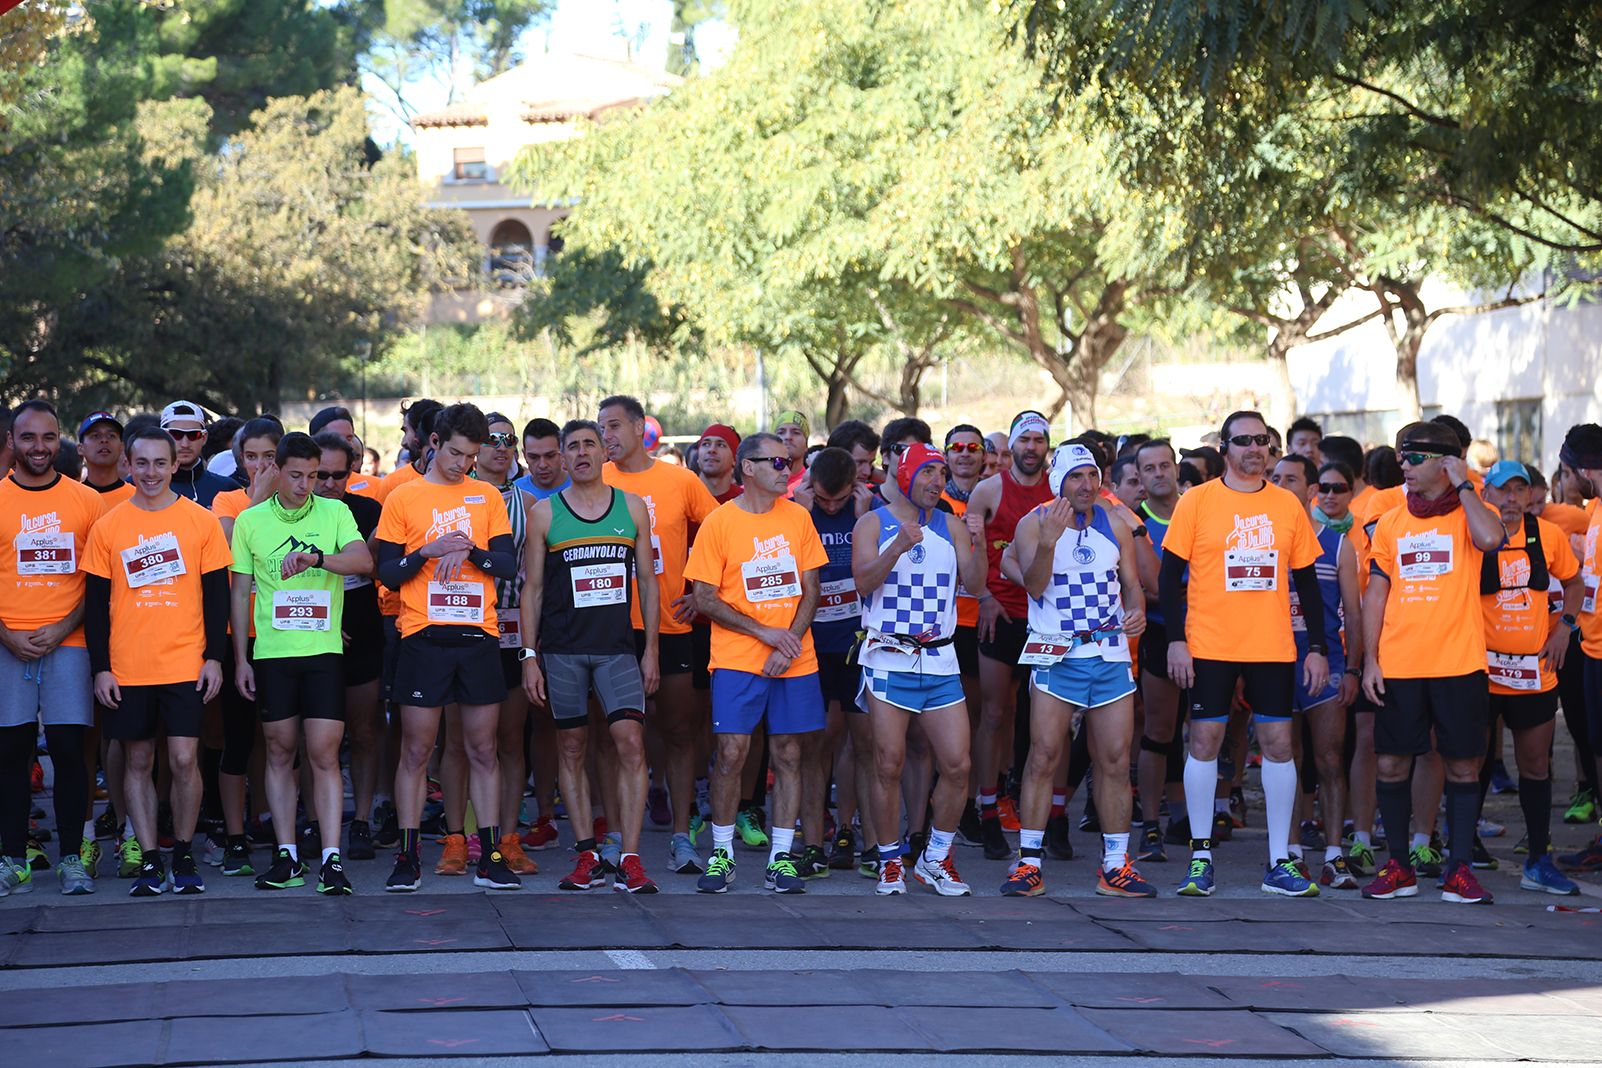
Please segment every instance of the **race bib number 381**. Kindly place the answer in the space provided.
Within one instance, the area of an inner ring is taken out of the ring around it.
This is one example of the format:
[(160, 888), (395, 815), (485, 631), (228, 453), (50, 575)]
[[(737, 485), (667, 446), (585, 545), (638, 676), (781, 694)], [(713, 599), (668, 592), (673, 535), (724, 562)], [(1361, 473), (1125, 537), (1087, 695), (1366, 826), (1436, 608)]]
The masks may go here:
[(15, 541), (17, 575), (72, 574), (75, 570), (75, 549), (73, 535), (69, 533), (34, 533), (19, 535)]
[(742, 564), (742, 573), (747, 600), (753, 604), (795, 598), (801, 595), (800, 578), (797, 562), (793, 556), (786, 555), (777, 558), (753, 560)]

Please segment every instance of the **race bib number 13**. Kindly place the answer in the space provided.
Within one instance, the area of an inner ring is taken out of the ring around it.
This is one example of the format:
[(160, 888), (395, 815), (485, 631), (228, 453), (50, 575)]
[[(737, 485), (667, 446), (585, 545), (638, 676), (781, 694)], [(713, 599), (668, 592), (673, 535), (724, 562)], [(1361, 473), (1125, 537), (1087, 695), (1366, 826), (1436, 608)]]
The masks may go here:
[(1021, 665), (1044, 667), (1051, 666), (1061, 661), (1073, 648), (1072, 639), (1065, 635), (1032, 635), (1027, 640), (1017, 662)]

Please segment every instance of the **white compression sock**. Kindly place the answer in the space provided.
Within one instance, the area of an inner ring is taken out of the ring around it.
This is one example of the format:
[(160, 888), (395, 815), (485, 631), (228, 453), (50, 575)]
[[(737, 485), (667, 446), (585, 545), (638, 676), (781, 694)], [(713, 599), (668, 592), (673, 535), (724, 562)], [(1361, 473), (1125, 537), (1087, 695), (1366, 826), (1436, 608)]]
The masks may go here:
[[(1183, 776), (1191, 835), (1195, 839), (1206, 839), (1210, 837), (1212, 821), (1212, 807), (1208, 802), (1213, 797), (1217, 782), (1217, 759), (1205, 761), (1190, 756), (1185, 763)], [(1210, 850), (1196, 850), (1192, 856), (1203, 859), (1211, 859)]]
[(721, 849), (727, 852), (732, 856), (733, 848), (734, 824), (720, 825), (713, 823), (712, 825), (714, 850)]
[(795, 835), (794, 829), (775, 826), (772, 830), (769, 864), (774, 863), (780, 854), (790, 854)]
[(1297, 791), (1297, 770), (1294, 761), (1276, 762), (1264, 758), (1261, 768), (1261, 777), (1265, 798), (1265, 813), (1268, 836), (1269, 864), (1289, 857), (1288, 840)]

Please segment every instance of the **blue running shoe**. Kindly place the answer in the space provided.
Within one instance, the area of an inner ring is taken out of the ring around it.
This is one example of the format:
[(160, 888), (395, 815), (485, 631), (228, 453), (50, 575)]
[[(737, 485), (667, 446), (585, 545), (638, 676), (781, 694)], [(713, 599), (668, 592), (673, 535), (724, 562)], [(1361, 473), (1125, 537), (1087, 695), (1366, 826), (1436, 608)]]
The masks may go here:
[(1577, 885), (1558, 870), (1549, 852), (1524, 864), (1520, 883), (1521, 889), (1542, 892), (1560, 896), (1571, 896), (1578, 895), (1580, 891)]
[(1176, 892), (1181, 896), (1196, 896), (1200, 897), (1211, 896), (1215, 886), (1214, 869), (1210, 859), (1200, 858), (1191, 858), (1188, 871)]
[(735, 863), (729, 851), (721, 848), (715, 848), (707, 864), (705, 873), (697, 880), (697, 893), (724, 893), (735, 878)]
[(1267, 868), (1260, 889), (1266, 893), (1295, 897), (1314, 897), (1319, 895), (1319, 887), (1292, 860), (1281, 860)]
[(779, 853), (773, 862), (768, 865), (765, 871), (765, 888), (780, 894), (801, 894), (806, 892), (805, 882), (799, 874), (795, 866), (794, 859), (789, 853)]
[(168, 888), (178, 895), (196, 895), (204, 893), (205, 889), (204, 883), (192, 853), (172, 858), (171, 866), (168, 877)]

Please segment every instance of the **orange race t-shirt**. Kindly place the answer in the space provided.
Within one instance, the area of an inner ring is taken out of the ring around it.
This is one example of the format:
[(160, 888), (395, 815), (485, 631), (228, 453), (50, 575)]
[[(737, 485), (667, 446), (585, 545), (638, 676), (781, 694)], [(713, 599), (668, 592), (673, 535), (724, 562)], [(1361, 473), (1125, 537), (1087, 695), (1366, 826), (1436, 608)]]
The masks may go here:
[(91, 529), (82, 570), (110, 581), (110, 667), (120, 686), (148, 686), (197, 681), (204, 661), (205, 635), (201, 575), (231, 568), (232, 555), (216, 515), (187, 498), (180, 497), (166, 507), (151, 513), (129, 501), (110, 509)]
[(1485, 627), (1478, 600), (1483, 553), (1473, 543), (1462, 506), (1442, 517), (1417, 518), (1404, 507), (1388, 511), (1374, 526), (1371, 549), (1372, 568), (1389, 578), (1390, 584), (1379, 644), (1379, 664), (1386, 678), (1445, 678), (1486, 671)]
[(1586, 509), (1563, 503), (1552, 502), (1544, 505), (1537, 517), (1558, 527), (1565, 535), (1583, 535), (1589, 523), (1588, 513)]
[(106, 510), (132, 497), (135, 492), (133, 485), (125, 481), (119, 481), (108, 487), (101, 487), (85, 482), (86, 487), (100, 496), (105, 503)]
[(234, 520), (247, 508), (251, 507), (252, 503), (248, 490), (241, 488), (220, 493), (212, 499), (211, 510), (220, 519)]
[(360, 475), (352, 473), (346, 485), (346, 492), (375, 500), (380, 500), (378, 495), (381, 481), (378, 477), (370, 475)]
[[(488, 549), (491, 538), (512, 533), (503, 498), (495, 488), (469, 478), (451, 486), (417, 478), (394, 489), (386, 499), (375, 536), (379, 540), (401, 545), (407, 554), (453, 530), (465, 531), (479, 549)], [(401, 587), (398, 626), (402, 638), (432, 626), (476, 626), (493, 636), (500, 636), (494, 607), (498, 601), (493, 578), (466, 562), (454, 582), (440, 582), (434, 578), (435, 561), (427, 561), (420, 573)]]
[[(11, 549), (0, 553), (0, 619), (9, 630), (29, 632), (64, 619), (83, 601), (85, 583), (82, 560), (91, 528), (111, 505), (102, 495), (76, 481), (59, 477), (47, 487), (25, 488), (9, 477), (0, 482), (0, 537)], [(84, 647), (85, 641), (81, 625), (60, 642), (62, 646)]]
[(1234, 491), (1221, 479), (1211, 480), (1179, 497), (1162, 547), (1189, 562), (1188, 605), (1185, 639), (1194, 658), (1235, 662), (1295, 662), (1297, 656), (1290, 609), (1291, 571), (1315, 564), (1322, 550), (1308, 513), (1294, 494), (1268, 483), (1254, 493)]
[(1590, 522), (1583, 536), (1580, 560), (1583, 585), (1582, 601), (1577, 618), (1581, 629), (1582, 648), (1587, 656), (1602, 659), (1602, 613), (1599, 609), (1598, 587), (1602, 579), (1602, 561), (1599, 557), (1599, 542), (1602, 538), (1602, 509), (1595, 499), (1588, 504)]
[(386, 501), (388, 497), (397, 488), (423, 477), (412, 463), (406, 463), (397, 468), (375, 484), (369, 485), (370, 495), (382, 503)]
[(1368, 514), (1368, 503), (1378, 491), (1372, 485), (1365, 485), (1363, 489), (1354, 495), (1348, 506), (1351, 512), (1355, 514), (1360, 520)]
[[(979, 615), (979, 602), (977, 596), (969, 593), (962, 585), (959, 577), (956, 606), (958, 626), (969, 627), (977, 626)], [(965, 516), (968, 505), (966, 501), (959, 500), (948, 493), (942, 493), (942, 499), (950, 508), (953, 515), (959, 519)], [(965, 531), (961, 524), (953, 525), (953, 530), (961, 529)]]
[[(801, 576), (824, 566), (828, 557), (809, 512), (790, 500), (779, 499), (769, 513), (749, 513), (736, 501), (718, 507), (703, 523), (683, 573), (684, 579), (715, 585), (722, 600), (737, 611), (768, 626), (787, 628), (793, 623), (801, 598)], [(761, 674), (772, 650), (759, 640), (712, 622), (710, 668)], [(781, 677), (790, 678), (817, 672), (817, 661), (810, 627), (801, 636), (803, 650)]]
[[(672, 601), (685, 593), (685, 565), (689, 550), (689, 530), (692, 525), (701, 524), (720, 506), (696, 475), (681, 466), (655, 461), (644, 471), (635, 473), (621, 471), (610, 461), (603, 466), (604, 484), (642, 497), (650, 518), (654, 568), (659, 580), (660, 632), (666, 634), (689, 633), (690, 626), (673, 619)], [(637, 594), (631, 602), (631, 619), (636, 630), (643, 628)]]
[[(1552, 630), (1549, 589), (1532, 590), (1527, 587), (1531, 572), (1529, 555), (1524, 550), (1527, 536), (1522, 524), (1497, 554), (1497, 565), (1503, 589), (1494, 595), (1481, 594), (1484, 621), (1490, 691), (1501, 694), (1548, 692), (1557, 686), (1557, 678), (1545, 659), (1537, 656)], [(1537, 528), (1541, 548), (1550, 574), (1561, 582), (1572, 578), (1580, 568), (1564, 534), (1554, 525), (1538, 517)]]

